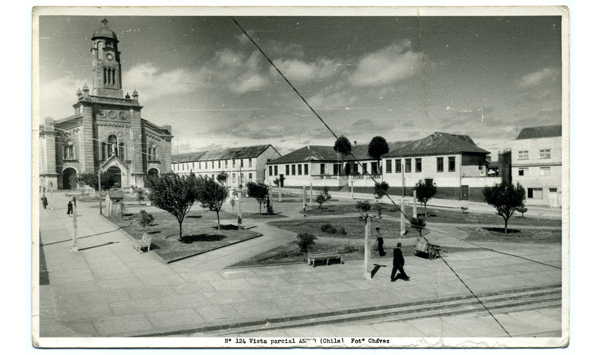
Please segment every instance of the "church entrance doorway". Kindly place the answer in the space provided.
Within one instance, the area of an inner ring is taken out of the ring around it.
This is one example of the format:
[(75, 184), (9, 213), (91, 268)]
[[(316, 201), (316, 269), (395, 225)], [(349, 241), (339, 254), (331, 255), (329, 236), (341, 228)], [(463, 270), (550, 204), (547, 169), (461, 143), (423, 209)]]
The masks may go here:
[(106, 171), (111, 174), (115, 183), (113, 186), (114, 187), (122, 187), (121, 184), (121, 171), (118, 167), (114, 166), (111, 167)]
[(158, 171), (156, 168), (151, 168), (150, 170), (149, 168), (148, 175), (150, 177), (158, 177), (159, 172)]
[(69, 190), (78, 188), (77, 187), (77, 173), (75, 169), (71, 168), (66, 168), (63, 172), (62, 182), (63, 188), (64, 189)]

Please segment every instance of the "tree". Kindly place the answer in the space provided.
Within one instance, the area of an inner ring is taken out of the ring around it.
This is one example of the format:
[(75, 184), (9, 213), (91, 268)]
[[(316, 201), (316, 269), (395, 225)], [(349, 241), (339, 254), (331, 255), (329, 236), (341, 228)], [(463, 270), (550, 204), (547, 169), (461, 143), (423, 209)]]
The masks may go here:
[(427, 202), (436, 195), (437, 191), (437, 187), (432, 180), (420, 180), (415, 186), (417, 200), (424, 205), (425, 209), (425, 215), (427, 218), (427, 213), (426, 206)]
[(368, 149), (368, 155), (372, 158), (377, 160), (378, 169), (380, 174), (381, 168), (380, 162), (381, 156), (389, 152), (389, 147), (387, 142), (382, 136), (377, 136), (373, 138), (369, 144)]
[(246, 185), (248, 190), (248, 196), (256, 199), (259, 204), (259, 213), (262, 214), (262, 204), (265, 203), (268, 197), (269, 187), (263, 183), (248, 182)]
[(196, 198), (203, 208), (207, 208), (211, 211), (216, 212), (218, 220), (218, 230), (220, 230), (220, 213), (223, 204), (227, 198), (228, 194), (228, 187), (219, 183), (212, 179), (207, 177), (201, 177), (197, 179), (196, 188)]
[(275, 178), (273, 181), (273, 183), (275, 186), (279, 186), (279, 182), (280, 182), (279, 178)]
[(298, 245), (301, 251), (305, 253), (316, 243), (314, 242), (317, 238), (313, 235), (308, 233), (298, 233), (297, 237), (298, 241)]
[(148, 226), (154, 221), (154, 217), (150, 214), (145, 211), (146, 210), (141, 210), (140, 213), (139, 217), (137, 219), (138, 224), (142, 227), (145, 232), (147, 226)]
[(523, 219), (524, 217), (524, 212), (525, 214), (528, 210), (525, 206), (524, 204), (516, 208), (516, 211), (522, 214)]
[(505, 235), (507, 232), (507, 225), (509, 219), (520, 206), (524, 205), (525, 195), (525, 189), (518, 182), (516, 186), (511, 183), (503, 182), (502, 183), (484, 187), (483, 191), (483, 195), (486, 202), (494, 207), (499, 215), (505, 220)]
[(410, 222), (413, 228), (414, 227), (418, 232), (420, 237), (422, 237), (422, 231), (425, 227), (426, 226), (426, 222), (422, 219), (418, 218), (411, 217), (413, 218), (410, 218)]
[(337, 155), (341, 155), (342, 164), (341, 165), (342, 167), (339, 172), (342, 176), (341, 171), (344, 165), (344, 157), (345, 157), (350, 154), (352, 150), (352, 146), (350, 141), (344, 136), (343, 135), (338, 138), (337, 139), (334, 144), (334, 150), (339, 154)]
[[(87, 185), (92, 188), (98, 193), (98, 172), (95, 173), (86, 173), (78, 174), (76, 182)], [(107, 171), (102, 171), (100, 174), (101, 190), (108, 190), (114, 186), (117, 181), (116, 177), (114, 174)]]
[(326, 202), (326, 198), (322, 195), (321, 194), (317, 196), (315, 201), (319, 204), (319, 209), (321, 209), (323, 204)]
[(138, 194), (137, 195), (138, 204), (141, 205), (141, 201), (143, 200), (146, 193), (144, 189), (142, 188), (138, 188), (134, 191)]
[(375, 182), (374, 189), (374, 195), (377, 200), (379, 200), (385, 196), (389, 188), (389, 184), (387, 182), (383, 181), (381, 183)]
[(361, 213), (361, 218), (370, 211), (372, 206), (368, 200), (364, 200), (366, 201), (357, 201), (356, 207)]
[(196, 182), (197, 178), (194, 174), (186, 175), (177, 175), (172, 173), (168, 173), (155, 177), (149, 177), (145, 178), (145, 186), (149, 188), (150, 192), (148, 196), (153, 205), (173, 215), (177, 220), (179, 224), (179, 240), (182, 241), (182, 224), (186, 215), (196, 201)]
[(228, 175), (224, 172), (222, 172), (217, 175), (217, 181), (222, 184), (225, 184), (227, 181)]

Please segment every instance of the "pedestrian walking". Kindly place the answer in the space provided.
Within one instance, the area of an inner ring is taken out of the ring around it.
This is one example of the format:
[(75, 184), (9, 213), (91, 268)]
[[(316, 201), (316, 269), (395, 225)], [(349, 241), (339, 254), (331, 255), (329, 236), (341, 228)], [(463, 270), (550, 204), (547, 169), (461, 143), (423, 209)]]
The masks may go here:
[(43, 205), (44, 209), (46, 209), (48, 204), (48, 200), (47, 200), (46, 196), (42, 196), (41, 200)]
[(382, 213), (381, 206), (378, 206), (378, 212), (377, 216), (378, 214), (378, 219), (382, 219)]
[(376, 229), (376, 237), (378, 251), (380, 256), (382, 257), (386, 255), (386, 252), (385, 252), (383, 247), (384, 241), (382, 236), (380, 232), (380, 228), (378, 226)]
[(67, 215), (72, 216), (73, 212), (73, 204), (71, 200), (69, 200), (67, 208), (68, 208), (67, 213)]
[(399, 270), (400, 274), (398, 278), (399, 278), (409, 282), (410, 278), (405, 272), (403, 267), (404, 265), (404, 260), (401, 249), (401, 243), (399, 242), (394, 250), (393, 255), (393, 266), (391, 276), (391, 281), (393, 282), (397, 280), (396, 274)]
[(307, 205), (305, 202), (303, 209), (303, 214), (305, 218), (306, 216)]

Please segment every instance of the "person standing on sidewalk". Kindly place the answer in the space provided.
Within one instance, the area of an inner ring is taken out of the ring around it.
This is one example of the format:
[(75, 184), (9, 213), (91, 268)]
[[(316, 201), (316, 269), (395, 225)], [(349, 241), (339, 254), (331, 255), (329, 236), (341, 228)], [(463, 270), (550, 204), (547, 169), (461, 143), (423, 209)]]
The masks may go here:
[(399, 242), (394, 250), (393, 255), (393, 266), (391, 276), (391, 281), (394, 282), (396, 281), (396, 274), (399, 270), (400, 274), (398, 278), (399, 278), (409, 282), (410, 278), (405, 272), (403, 268), (404, 264), (404, 260), (403, 255), (401, 249), (401, 243)]
[(376, 237), (378, 251), (380, 256), (382, 257), (386, 255), (386, 252), (385, 252), (383, 247), (384, 241), (380, 232), (380, 228), (378, 226), (376, 229)]
[(46, 196), (42, 196), (41, 200), (43, 205), (44, 209), (46, 209), (48, 204), (48, 200), (47, 200)]
[(72, 216), (73, 212), (73, 205), (72, 200), (69, 200), (67, 208), (67, 214), (70, 216)]

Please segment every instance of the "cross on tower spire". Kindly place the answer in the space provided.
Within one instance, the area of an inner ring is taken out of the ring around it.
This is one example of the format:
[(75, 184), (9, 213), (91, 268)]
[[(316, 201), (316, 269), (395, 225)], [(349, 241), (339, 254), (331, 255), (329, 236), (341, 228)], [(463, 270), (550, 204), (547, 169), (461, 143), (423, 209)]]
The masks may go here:
[(108, 20), (105, 18), (100, 21), (103, 23), (104, 27), (107, 27)]

